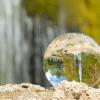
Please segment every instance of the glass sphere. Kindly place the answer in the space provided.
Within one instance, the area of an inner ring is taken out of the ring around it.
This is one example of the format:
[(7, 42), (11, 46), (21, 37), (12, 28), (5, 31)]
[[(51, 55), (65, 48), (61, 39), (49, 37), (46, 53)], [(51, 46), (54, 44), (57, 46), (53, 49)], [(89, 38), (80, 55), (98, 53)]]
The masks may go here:
[(74, 33), (68, 33), (59, 36), (51, 42), (46, 51), (44, 55), (44, 57), (43, 64), (45, 73), (47, 78), (52, 85), (53, 85), (57, 84), (63, 80), (67, 80), (70, 81), (74, 80), (80, 82), (84, 82), (91, 86), (95, 86), (100, 84), (100, 49), (99, 45), (91, 38), (88, 36), (81, 33), (82, 34)]

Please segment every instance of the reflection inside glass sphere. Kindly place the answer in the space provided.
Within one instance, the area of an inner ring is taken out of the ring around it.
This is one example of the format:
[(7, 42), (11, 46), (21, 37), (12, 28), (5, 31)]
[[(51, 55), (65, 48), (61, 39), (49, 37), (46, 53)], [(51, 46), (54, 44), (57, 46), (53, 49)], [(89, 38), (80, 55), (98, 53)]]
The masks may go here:
[(47, 78), (52, 85), (53, 85), (57, 84), (63, 80), (67, 80), (66, 79), (70, 81), (75, 80), (75, 81), (84, 82), (91, 86), (97, 85), (100, 84), (99, 78), (100, 76), (100, 48), (98, 44), (91, 38), (90, 37), (83, 34), (71, 33), (67, 33), (69, 34), (65, 34), (61, 35), (52, 41), (48, 47), (44, 55), (44, 61), (43, 59), (44, 69), (45, 73)]

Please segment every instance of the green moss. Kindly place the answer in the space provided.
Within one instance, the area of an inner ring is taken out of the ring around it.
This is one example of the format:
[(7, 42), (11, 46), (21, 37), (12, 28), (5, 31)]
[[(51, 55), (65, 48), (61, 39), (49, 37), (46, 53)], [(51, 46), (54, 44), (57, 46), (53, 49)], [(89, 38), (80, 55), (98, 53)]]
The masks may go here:
[(73, 60), (74, 62), (73, 55), (68, 54), (70, 55), (66, 54), (68, 55), (62, 55), (63, 61), (64, 73), (68, 81), (69, 79), (69, 81), (74, 80), (79, 81), (78, 72), (78, 68), (74, 66), (73, 62), (74, 64)]
[(100, 76), (100, 64), (98, 60), (98, 57), (96, 55), (90, 54), (82, 54), (82, 81), (86, 83), (91, 86), (93, 86), (94, 83), (95, 85), (95, 83), (98, 79)]

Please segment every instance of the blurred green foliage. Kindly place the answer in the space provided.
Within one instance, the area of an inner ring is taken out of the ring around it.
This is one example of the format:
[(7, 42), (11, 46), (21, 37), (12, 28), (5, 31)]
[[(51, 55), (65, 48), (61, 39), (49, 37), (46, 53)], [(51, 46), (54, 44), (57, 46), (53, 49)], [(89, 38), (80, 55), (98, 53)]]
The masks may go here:
[(33, 16), (34, 17), (36, 15), (46, 15), (51, 19), (55, 19), (56, 21), (55, 17), (56, 19), (57, 13), (56, 15), (57, 9), (57, 0), (22, 0), (22, 7), (23, 5), (26, 10), (29, 16)]
[(62, 6), (65, 13), (64, 16), (65, 14), (66, 19), (65, 24), (66, 22), (66, 28), (69, 29), (74, 26), (79, 32), (82, 32), (87, 34), (92, 37), (100, 44), (100, 19), (99, 21), (100, 15), (100, 0), (22, 0), (22, 4), (25, 8), (28, 14), (28, 15), (32, 16), (37, 15), (44, 15), (48, 16), (48, 18), (56, 21), (58, 20), (58, 16), (59, 10), (60, 10)]

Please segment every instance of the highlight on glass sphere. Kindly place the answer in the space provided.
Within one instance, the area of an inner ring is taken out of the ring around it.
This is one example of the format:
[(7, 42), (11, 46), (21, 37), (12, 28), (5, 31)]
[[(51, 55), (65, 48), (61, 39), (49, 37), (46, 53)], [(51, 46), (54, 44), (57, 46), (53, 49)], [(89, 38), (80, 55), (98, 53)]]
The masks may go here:
[(44, 55), (43, 65), (44, 67), (45, 74), (47, 78), (52, 85), (55, 85), (64, 80), (72, 81), (74, 80), (80, 82), (84, 82), (88, 84), (90, 86), (95, 86), (100, 84), (100, 48), (98, 44), (91, 38), (88, 36), (81, 33), (82, 34), (74, 33), (68, 33), (59, 36), (51, 42), (46, 51)]

